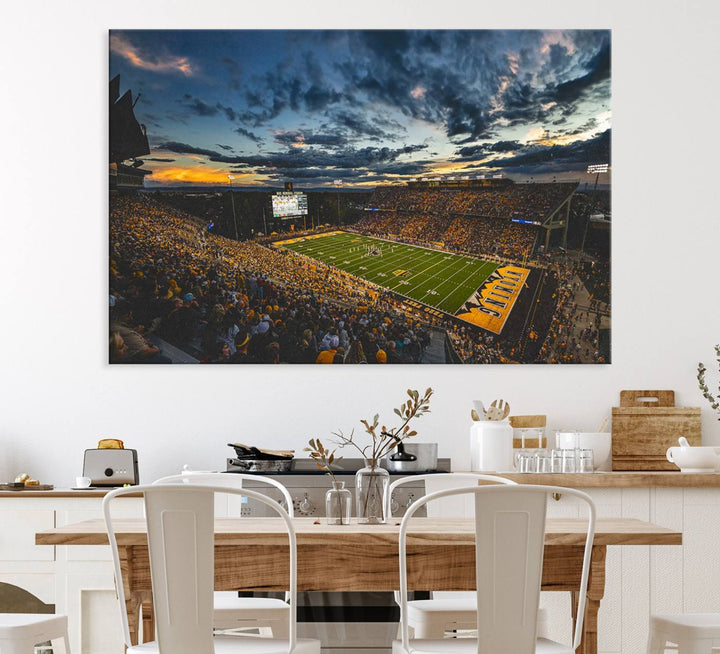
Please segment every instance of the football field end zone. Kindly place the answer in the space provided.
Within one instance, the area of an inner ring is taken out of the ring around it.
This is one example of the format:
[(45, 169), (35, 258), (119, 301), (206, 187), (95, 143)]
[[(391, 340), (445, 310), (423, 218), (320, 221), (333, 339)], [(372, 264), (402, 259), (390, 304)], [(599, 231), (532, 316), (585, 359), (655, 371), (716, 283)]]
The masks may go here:
[[(519, 266), (508, 264), (498, 266), (481, 285), (453, 314), (387, 287), (375, 283), (347, 270), (342, 270), (346, 274), (353, 275), (364, 282), (376, 286), (401, 298), (413, 308), (420, 308), (430, 315), (445, 316), (479, 327), (496, 335), (500, 335), (528, 278), (530, 270)], [(364, 239), (402, 245), (407, 247), (427, 250), (435, 253), (441, 251), (426, 247), (386, 239), (374, 235), (370, 236), (350, 231), (336, 230), (319, 234), (304, 236), (273, 242), (274, 246), (283, 246), (322, 238), (327, 236), (346, 235), (354, 235)], [(333, 265), (301, 252), (303, 256), (316, 260), (324, 265)], [(484, 263), (492, 263), (483, 259), (477, 258)], [(470, 258), (465, 255), (454, 255)]]

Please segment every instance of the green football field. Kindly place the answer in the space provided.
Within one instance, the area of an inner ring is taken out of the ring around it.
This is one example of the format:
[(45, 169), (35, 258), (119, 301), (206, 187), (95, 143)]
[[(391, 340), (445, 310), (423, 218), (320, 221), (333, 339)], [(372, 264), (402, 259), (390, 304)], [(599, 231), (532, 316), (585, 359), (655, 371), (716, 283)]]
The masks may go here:
[[(351, 233), (336, 232), (326, 235), (296, 241), (292, 239), (275, 244), (325, 263), (444, 312), (454, 314), (496, 269), (497, 264), (455, 254), (398, 243)], [(368, 247), (380, 250), (381, 255), (367, 253)]]

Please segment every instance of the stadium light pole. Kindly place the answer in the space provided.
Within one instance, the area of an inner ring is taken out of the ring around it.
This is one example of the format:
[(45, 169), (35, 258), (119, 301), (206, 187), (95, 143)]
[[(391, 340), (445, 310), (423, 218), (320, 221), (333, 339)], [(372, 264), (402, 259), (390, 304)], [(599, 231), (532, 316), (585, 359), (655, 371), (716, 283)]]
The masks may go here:
[(334, 180), (334, 186), (336, 187), (337, 195), (337, 223), (339, 227), (340, 225), (340, 189), (343, 183), (342, 179), (338, 180)]
[(229, 180), (230, 192), (232, 207), (234, 225), (236, 240), (239, 241), (239, 238), (237, 225), (235, 207), (234, 200), (234, 196), (232, 188), (232, 181), (236, 178), (232, 175), (228, 174), (227, 176)]
[(609, 163), (604, 163), (602, 164), (592, 164), (587, 167), (587, 173), (596, 175), (594, 184), (593, 193), (592, 204), (588, 210), (588, 219), (585, 228), (580, 251), (584, 252), (585, 243), (591, 217), (593, 214), (592, 212), (597, 202), (597, 187), (599, 179), (599, 175), (609, 172)]

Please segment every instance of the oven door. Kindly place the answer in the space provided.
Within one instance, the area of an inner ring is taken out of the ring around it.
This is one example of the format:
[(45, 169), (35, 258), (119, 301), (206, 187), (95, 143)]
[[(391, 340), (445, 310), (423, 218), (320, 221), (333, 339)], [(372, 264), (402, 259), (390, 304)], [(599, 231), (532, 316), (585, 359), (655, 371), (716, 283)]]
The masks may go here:
[[(391, 651), (392, 641), (398, 637), (398, 630), (400, 611), (392, 592), (304, 592), (298, 593), (298, 636), (320, 639), (323, 654), (379, 654)], [(430, 594), (426, 592), (410, 592), (410, 599), (427, 599)]]

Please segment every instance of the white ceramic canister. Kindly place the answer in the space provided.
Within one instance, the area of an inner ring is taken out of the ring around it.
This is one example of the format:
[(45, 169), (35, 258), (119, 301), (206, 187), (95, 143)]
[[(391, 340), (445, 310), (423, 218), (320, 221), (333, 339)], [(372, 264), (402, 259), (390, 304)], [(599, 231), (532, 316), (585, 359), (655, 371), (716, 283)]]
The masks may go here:
[(484, 471), (509, 472), (513, 470), (513, 430), (508, 421), (474, 421), (470, 429), (471, 471)]

